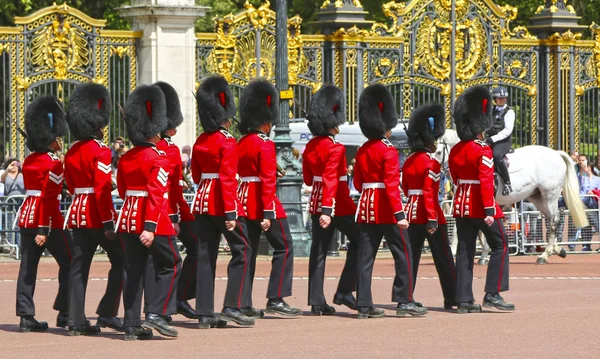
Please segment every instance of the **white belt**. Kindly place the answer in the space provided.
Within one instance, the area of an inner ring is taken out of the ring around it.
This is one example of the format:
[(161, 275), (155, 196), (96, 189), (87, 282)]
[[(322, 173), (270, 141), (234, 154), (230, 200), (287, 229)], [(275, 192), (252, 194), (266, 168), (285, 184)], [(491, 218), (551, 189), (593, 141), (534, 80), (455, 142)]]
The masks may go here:
[[(313, 178), (313, 182), (322, 182), (322, 176), (314, 176)], [(344, 176), (340, 176), (338, 180), (341, 181), (347, 181), (347, 177), (345, 174)]]
[(423, 194), (423, 190), (419, 190), (421, 189), (417, 190), (408, 190), (408, 194), (409, 196), (416, 195), (421, 195)]
[(246, 176), (244, 177), (240, 177), (241, 182), (261, 182), (261, 181), (260, 177), (254, 176)]
[(385, 188), (385, 184), (382, 182), (373, 182), (371, 183), (363, 183), (362, 188), (363, 190), (370, 189), (377, 189), (377, 188), (381, 189)]
[(467, 180), (459, 179), (459, 184), (480, 184), (480, 181), (478, 180)]
[(27, 196), (36, 197), (40, 197), (42, 192), (39, 190), (27, 190), (26, 193)]
[(95, 193), (95, 191), (93, 187), (86, 187), (84, 188), (75, 188), (75, 193), (76, 195), (81, 194), (91, 194)]
[(202, 180), (207, 179), (219, 179), (220, 177), (218, 173), (203, 173), (201, 176), (201, 178)]
[(148, 197), (148, 193), (147, 191), (137, 190), (127, 190), (125, 194), (126, 197)]

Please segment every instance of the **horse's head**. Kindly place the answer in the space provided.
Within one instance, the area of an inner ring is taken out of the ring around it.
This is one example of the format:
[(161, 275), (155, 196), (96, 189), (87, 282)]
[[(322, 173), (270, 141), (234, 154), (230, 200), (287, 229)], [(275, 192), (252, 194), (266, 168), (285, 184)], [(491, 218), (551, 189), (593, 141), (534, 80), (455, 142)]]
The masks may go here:
[(447, 163), (450, 151), (460, 140), (457, 135), (455, 130), (451, 129), (447, 129), (442, 137), (437, 141), (437, 145), (436, 150), (434, 156), (441, 164), (443, 168)]

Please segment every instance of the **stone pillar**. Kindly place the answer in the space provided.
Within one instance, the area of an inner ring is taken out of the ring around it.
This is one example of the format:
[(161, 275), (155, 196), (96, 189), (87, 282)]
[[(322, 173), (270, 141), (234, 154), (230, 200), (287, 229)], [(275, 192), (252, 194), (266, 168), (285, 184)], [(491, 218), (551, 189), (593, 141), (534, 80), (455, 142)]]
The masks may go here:
[(134, 30), (144, 31), (137, 50), (138, 62), (138, 84), (150, 84), (160, 80), (170, 83), (176, 90), (180, 99), (184, 122), (179, 128), (174, 140), (180, 147), (186, 144), (193, 145), (196, 139), (196, 103), (193, 94), (195, 90), (195, 53), (196, 49), (195, 30), (195, 23), (198, 18), (204, 16), (209, 8), (204, 6), (195, 6), (195, 0), (131, 0), (131, 6), (125, 6), (117, 9), (122, 17), (131, 19)]

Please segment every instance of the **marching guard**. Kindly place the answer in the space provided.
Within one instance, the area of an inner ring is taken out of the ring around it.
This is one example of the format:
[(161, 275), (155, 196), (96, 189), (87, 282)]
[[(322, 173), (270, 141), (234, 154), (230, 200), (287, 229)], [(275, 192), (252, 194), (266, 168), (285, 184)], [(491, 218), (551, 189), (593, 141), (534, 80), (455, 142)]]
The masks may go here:
[(357, 303), (359, 319), (384, 317), (384, 311), (373, 306), (371, 290), (372, 273), (376, 255), (381, 241), (384, 235), (394, 258), (396, 274), (392, 291), (392, 301), (398, 303), (396, 314), (402, 316), (409, 314), (415, 316), (425, 315), (428, 311), (416, 305), (413, 300), (412, 254), (407, 232), (408, 223), (402, 205), (400, 191), (400, 171), (398, 153), (396, 149), (388, 139), (391, 135), (391, 130), (398, 124), (398, 117), (392, 96), (385, 86), (378, 84), (368, 86), (361, 94), (359, 101), (359, 125), (362, 132), (369, 140), (360, 147), (357, 153), (354, 174), (354, 186), (361, 194), (356, 215), (361, 231), (358, 253), (358, 263)]
[[(426, 105), (414, 110), (410, 117), (407, 132), (409, 146), (412, 153), (406, 160), (402, 168), (401, 187), (408, 201), (406, 212), (409, 224), (408, 231), (411, 245), (413, 265), (413, 292), (417, 281), (417, 276), (424, 240), (427, 239), (438, 275), (444, 298), (444, 309), (450, 309), (456, 305), (456, 277), (454, 259), (448, 242), (446, 220), (438, 200), (439, 186), (441, 175), (440, 163), (433, 155), (436, 149), (435, 141), (445, 134), (445, 113), (442, 105)], [(423, 306), (418, 302), (414, 302), (418, 306)]]
[[(125, 106), (125, 121), (128, 135), (134, 147), (122, 156), (118, 163), (117, 182), (119, 194), (124, 201), (117, 223), (118, 231), (125, 245), (126, 268), (127, 280), (124, 293), (125, 321), (125, 340), (150, 339), (154, 328), (164, 336), (174, 337), (178, 335), (177, 331), (168, 325), (163, 316), (175, 313), (170, 303), (173, 296), (177, 291), (177, 282), (181, 266), (181, 259), (177, 247), (173, 218), (174, 203), (177, 199), (169, 196), (169, 175), (173, 169), (166, 153), (156, 148), (156, 144), (161, 140), (160, 134), (168, 125), (165, 96), (158, 86), (144, 86), (139, 87), (130, 94)], [(155, 289), (149, 301), (145, 321), (141, 322), (141, 305), (145, 271), (149, 255), (152, 256), (156, 272)]]
[(48, 329), (48, 322), (38, 322), (35, 318), (35, 307), (33, 299), (36, 284), (38, 264), (43, 251), (47, 248), (59, 265), (59, 289), (53, 307), (58, 313), (56, 327), (66, 327), (68, 320), (68, 285), (71, 260), (71, 238), (69, 232), (63, 230), (63, 217), (60, 211), (59, 197), (62, 190), (63, 174), (63, 165), (55, 153), (63, 147), (61, 137), (68, 133), (64, 110), (54, 97), (46, 96), (34, 100), (27, 108), (25, 115), (25, 130), (27, 134), (27, 146), (32, 153), (25, 160), (22, 168), (26, 193), (26, 197), (18, 215), (18, 223), (20, 230), (22, 256), (17, 283), (16, 300), (16, 315), (20, 317), (20, 331), (25, 332), (40, 332)]
[(327, 304), (324, 293), (325, 258), (336, 228), (347, 236), (349, 241), (346, 259), (333, 301), (336, 305), (344, 305), (356, 311), (356, 300), (352, 293), (356, 287), (357, 269), (357, 256), (360, 231), (355, 221), (356, 206), (350, 195), (348, 183), (345, 147), (334, 138), (339, 132), (339, 128), (346, 120), (344, 94), (340, 89), (332, 85), (325, 85), (315, 93), (312, 98), (307, 116), (309, 129), (314, 137), (307, 143), (303, 156), (303, 173), (304, 183), (312, 188), (309, 204), (309, 209), (312, 219), (312, 242), (309, 263), (309, 293), (308, 300), (312, 313), (318, 315), (330, 315), (335, 313), (335, 308)]
[(456, 219), (458, 245), (456, 265), (457, 275), (457, 291), (458, 313), (473, 313), (481, 311), (481, 306), (475, 303), (472, 290), (473, 270), (477, 234), (481, 230), (485, 235), (491, 250), (490, 262), (488, 266), (483, 303), (484, 307), (494, 307), (501, 310), (514, 310), (514, 305), (504, 301), (499, 292), (507, 291), (509, 286), (509, 258), (507, 238), (502, 223), (503, 213), (494, 198), (494, 162), (491, 148), (484, 141), (484, 132), (492, 126), (492, 98), (488, 88), (477, 86), (465, 90), (457, 100), (453, 114), (457, 132), (461, 141), (453, 147), (449, 155), (449, 164), (450, 174), (457, 187), (453, 203), (453, 215)]
[[(76, 141), (65, 155), (65, 177), (69, 192), (74, 196), (64, 224), (65, 229), (71, 227), (73, 234), (73, 254), (69, 282), (69, 335), (92, 335), (100, 332), (100, 327), (109, 327), (119, 331), (124, 329), (117, 316), (124, 280), (124, 256), (123, 245), (120, 238), (115, 238), (114, 223), (116, 218), (112, 198), (112, 184), (111, 151), (101, 140), (103, 136), (102, 129), (108, 125), (112, 106), (108, 90), (100, 84), (81, 84), (75, 90), (69, 100), (67, 120), (71, 134)], [(98, 319), (96, 327), (89, 325), (85, 315), (85, 297), (91, 263), (98, 244), (105, 250), (111, 264), (106, 290), (97, 308)]]
[(228, 242), (232, 257), (229, 263), (227, 287), (225, 294), (224, 306), (219, 318), (221, 322), (233, 321), (239, 325), (248, 326), (254, 325), (254, 319), (244, 315), (240, 309), (245, 306), (251, 287), (249, 273), (252, 251), (248, 238), (243, 209), (237, 197), (238, 182), (236, 176), (238, 169), (237, 141), (228, 131), (235, 113), (235, 103), (228, 83), (222, 76), (214, 75), (202, 81), (196, 95), (200, 122), (204, 131), (198, 138), (193, 148), (191, 169), (194, 182), (198, 184), (198, 189), (192, 204), (192, 212), (196, 217), (197, 230), (200, 234), (198, 245), (198, 269), (196, 303), (196, 313), (199, 317), (199, 329), (206, 329), (217, 326), (219, 322), (214, 313), (214, 285), (219, 245), (222, 234)]
[[(290, 307), (282, 298), (292, 296), (293, 272), (293, 262), (294, 258), (292, 240), (286, 214), (276, 194), (277, 174), (277, 163), (275, 145), (268, 135), (279, 114), (279, 97), (276, 89), (268, 80), (258, 79), (249, 83), (242, 93), (240, 101), (240, 133), (245, 134), (238, 142), (238, 172), (241, 182), (238, 192), (238, 197), (246, 214), (246, 224), (252, 251), (249, 273), (250, 286), (253, 287), (257, 255), (261, 234), (263, 230), (269, 243), (273, 248), (273, 257), (267, 292), (268, 299), (265, 312), (287, 316), (296, 316), (301, 314), (301, 309)], [(261, 313), (252, 307), (252, 289), (247, 292), (247, 304), (242, 310), (249, 317), (260, 318)]]

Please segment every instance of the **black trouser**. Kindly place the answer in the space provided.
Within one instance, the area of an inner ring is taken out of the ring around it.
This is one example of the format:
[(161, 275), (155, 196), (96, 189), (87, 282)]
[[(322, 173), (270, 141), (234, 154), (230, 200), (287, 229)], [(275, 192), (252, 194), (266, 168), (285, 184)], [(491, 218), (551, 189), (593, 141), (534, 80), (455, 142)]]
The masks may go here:
[[(287, 218), (271, 220), (271, 225), (269, 229), (265, 234), (267, 239), (273, 250), (272, 268), (270, 274), (267, 292), (267, 298), (274, 299), (287, 297), (292, 295), (293, 269), (293, 262), (294, 258), (292, 241)], [(252, 295), (253, 283), (256, 266), (256, 261), (262, 228), (260, 224), (262, 220), (248, 220), (247, 218), (246, 223), (248, 231), (248, 237), (251, 244), (252, 254), (250, 262), (249, 273), (250, 290), (246, 292), (246, 297), (244, 307), (252, 307)]]
[(503, 158), (507, 154), (511, 147), (510, 136), (509, 138), (498, 142), (493, 144), (492, 147), (494, 161), (495, 167), (497, 171), (500, 175), (503, 180), (506, 184), (510, 184), (510, 178), (509, 173)]
[(155, 236), (154, 240), (149, 248), (145, 247), (140, 241), (139, 234), (125, 233), (120, 233), (125, 246), (126, 272), (127, 281), (123, 295), (124, 299), (125, 316), (124, 327), (133, 327), (141, 325), (141, 306), (145, 274), (149, 255), (152, 255), (154, 266), (156, 270), (155, 281), (155, 288), (151, 297), (147, 298), (146, 313), (152, 313), (160, 315), (166, 315), (176, 313), (170, 305), (173, 296), (177, 289), (177, 282), (181, 267), (181, 258), (178, 251), (175, 237), (161, 236)]
[(447, 224), (440, 224), (432, 236), (427, 232), (427, 228), (425, 224), (417, 224), (411, 223), (408, 230), (411, 246), (413, 262), (413, 283), (415, 288), (416, 286), (418, 271), (424, 240), (427, 239), (438, 275), (445, 301), (454, 303), (456, 295), (456, 274), (454, 261), (447, 237)]
[(69, 280), (69, 326), (86, 325), (85, 306), (85, 298), (91, 264), (98, 244), (105, 250), (111, 264), (111, 269), (109, 270), (106, 291), (99, 304), (96, 313), (103, 317), (113, 317), (117, 315), (124, 282), (124, 250), (122, 240), (118, 237), (113, 240), (107, 239), (103, 229), (73, 229), (73, 256)]
[(472, 288), (474, 259), (478, 232), (481, 230), (486, 237), (487, 242), (491, 249), (490, 260), (488, 266), (485, 287), (485, 292), (490, 293), (497, 293), (509, 290), (509, 259), (508, 242), (502, 222), (502, 219), (495, 219), (492, 226), (488, 226), (482, 218), (456, 218), (456, 222), (458, 241), (457, 257), (456, 261), (457, 279), (457, 303), (475, 302)]
[(358, 260), (357, 307), (369, 307), (373, 306), (371, 289), (372, 273), (377, 251), (384, 235), (394, 259), (395, 269), (395, 277), (392, 290), (392, 301), (399, 303), (408, 303), (413, 301), (413, 296), (412, 259), (411, 247), (406, 229), (401, 229), (395, 224), (370, 224), (360, 223), (360, 239), (358, 249)]
[(331, 218), (331, 223), (329, 227), (325, 229), (320, 226), (319, 221), (320, 215), (312, 215), (312, 242), (309, 263), (309, 290), (308, 305), (322, 305), (326, 304), (324, 292), (324, 283), (326, 256), (335, 230), (335, 228), (348, 237), (349, 242), (345, 264), (341, 274), (336, 292), (346, 294), (352, 293), (356, 287), (357, 273), (358, 244), (359, 242), (360, 230), (354, 219), (354, 216), (336, 216)]
[(38, 246), (35, 242), (35, 238), (38, 232), (37, 229), (20, 228), (21, 240), (21, 261), (17, 283), (16, 306), (16, 316), (35, 316), (35, 306), (33, 300), (35, 290), (39, 260), (45, 248), (47, 248), (54, 258), (59, 266), (59, 272), (58, 276), (59, 284), (59, 289), (53, 307), (56, 311), (63, 312), (68, 312), (68, 289), (69, 275), (71, 263), (71, 237), (70, 232), (59, 229), (52, 229), (44, 246)]
[(197, 231), (201, 234), (198, 239), (198, 265), (196, 295), (196, 313), (200, 315), (209, 316), (214, 314), (214, 295), (216, 268), (220, 239), (223, 234), (231, 250), (232, 257), (228, 266), (228, 278), (224, 301), (224, 308), (241, 308), (246, 300), (246, 292), (251, 290), (249, 274), (250, 259), (252, 255), (252, 250), (249, 243), (244, 218), (238, 218), (234, 230), (229, 232), (225, 225), (225, 216), (196, 215)]

